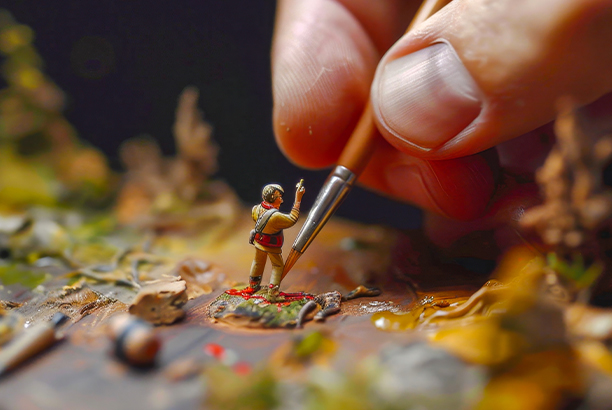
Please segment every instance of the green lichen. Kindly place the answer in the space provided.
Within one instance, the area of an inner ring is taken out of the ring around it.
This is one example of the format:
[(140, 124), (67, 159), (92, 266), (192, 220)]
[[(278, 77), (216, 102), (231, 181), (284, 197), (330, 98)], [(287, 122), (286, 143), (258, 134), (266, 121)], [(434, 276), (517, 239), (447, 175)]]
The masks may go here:
[(24, 268), (14, 264), (10, 264), (8, 265), (0, 265), (0, 283), (7, 286), (17, 284), (24, 286), (30, 289), (33, 289), (47, 281), (52, 276), (47, 273)]
[[(260, 298), (253, 298), (245, 300), (242, 296), (229, 295), (223, 292), (217, 299), (212, 306), (213, 315), (216, 319), (224, 321), (230, 321), (238, 317), (250, 321), (254, 327), (276, 328), (289, 327), (295, 326), (300, 309), (310, 300), (305, 299), (293, 301), (287, 305), (282, 304), (268, 303)], [(216, 306), (223, 307), (215, 312)]]

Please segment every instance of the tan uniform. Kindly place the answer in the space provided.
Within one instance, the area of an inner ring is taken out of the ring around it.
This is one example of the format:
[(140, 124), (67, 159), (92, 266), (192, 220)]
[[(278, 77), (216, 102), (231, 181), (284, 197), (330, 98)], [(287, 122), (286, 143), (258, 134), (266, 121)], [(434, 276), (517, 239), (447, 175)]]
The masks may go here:
[[(270, 284), (275, 285), (279, 285), (281, 280), (284, 263), (282, 257), (282, 248), (265, 246), (255, 241), (254, 244), (256, 251), (254, 259), (251, 267), (250, 278), (261, 278), (266, 262), (266, 257), (270, 258), (272, 265), (272, 271)], [(292, 227), (297, 221), (299, 217), (299, 208), (294, 206), (289, 214), (278, 212), (273, 213), (262, 232), (265, 234), (276, 234), (284, 229)], [(260, 204), (253, 207), (252, 214), (254, 222), (267, 210)]]

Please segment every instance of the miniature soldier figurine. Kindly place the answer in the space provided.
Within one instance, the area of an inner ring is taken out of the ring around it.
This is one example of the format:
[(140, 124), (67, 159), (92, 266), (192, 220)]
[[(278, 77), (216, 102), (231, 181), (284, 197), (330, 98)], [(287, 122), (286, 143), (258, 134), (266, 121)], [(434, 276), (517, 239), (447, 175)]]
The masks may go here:
[(254, 293), (259, 290), (267, 257), (271, 260), (272, 270), (268, 294), (268, 299), (273, 301), (278, 298), (279, 290), (284, 264), (282, 256), (283, 234), (284, 229), (292, 227), (298, 221), (300, 204), (305, 190), (301, 180), (296, 188), (295, 201), (292, 209), (289, 214), (282, 213), (278, 210), (283, 201), (284, 190), (279, 184), (270, 184), (265, 186), (262, 191), (262, 203), (253, 207), (252, 214), (253, 220), (256, 221), (255, 229), (251, 231), (250, 243), (256, 247), (255, 256), (250, 270), (249, 284)]

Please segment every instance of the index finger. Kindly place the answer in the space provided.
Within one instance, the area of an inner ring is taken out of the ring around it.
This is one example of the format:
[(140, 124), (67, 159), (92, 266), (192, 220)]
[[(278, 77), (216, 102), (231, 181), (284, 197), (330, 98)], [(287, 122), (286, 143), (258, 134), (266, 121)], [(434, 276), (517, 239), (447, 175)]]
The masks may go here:
[(374, 2), (363, 0), (280, 0), (278, 8), (277, 23), (272, 52), (273, 114), (274, 131), (280, 148), (296, 164), (311, 168), (325, 167), (335, 163), (356, 123), (368, 98), (370, 86), (376, 66), (383, 53), (403, 32), (410, 16), (418, 6), (419, 1), (381, 0)]

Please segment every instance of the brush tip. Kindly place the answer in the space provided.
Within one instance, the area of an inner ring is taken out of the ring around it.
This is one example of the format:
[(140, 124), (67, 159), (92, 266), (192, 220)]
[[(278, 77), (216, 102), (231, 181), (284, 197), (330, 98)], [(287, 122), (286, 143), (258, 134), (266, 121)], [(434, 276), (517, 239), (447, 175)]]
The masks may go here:
[(302, 254), (298, 251), (292, 248), (285, 262), (282, 277), (286, 276), (286, 275), (291, 269), (297, 261), (301, 255)]

